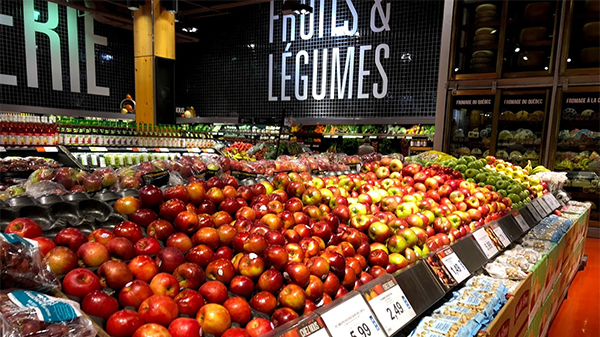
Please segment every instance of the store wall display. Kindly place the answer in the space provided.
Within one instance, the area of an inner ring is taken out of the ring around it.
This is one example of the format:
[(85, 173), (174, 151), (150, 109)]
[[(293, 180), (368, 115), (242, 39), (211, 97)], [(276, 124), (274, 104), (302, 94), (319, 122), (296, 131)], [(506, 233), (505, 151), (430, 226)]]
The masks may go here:
[(201, 115), (209, 116), (254, 117), (279, 116), (285, 108), (287, 116), (302, 117), (411, 117), (434, 118), (435, 112), (443, 1), (323, 1), (309, 0), (305, 2), (314, 8), (313, 14), (302, 16), (282, 16), (280, 1), (245, 7), (226, 16), (204, 19), (199, 22), (198, 31), (211, 34), (199, 34), (200, 42), (178, 46), (177, 54), (178, 88), (177, 106), (194, 106)]
[(94, 21), (93, 15), (50, 2), (38, 0), (25, 0), (23, 1), (4, 1), (0, 3), (0, 46), (2, 62), (0, 62), (0, 104), (109, 112), (119, 112), (120, 108), (119, 104), (125, 95), (134, 92), (133, 32)]

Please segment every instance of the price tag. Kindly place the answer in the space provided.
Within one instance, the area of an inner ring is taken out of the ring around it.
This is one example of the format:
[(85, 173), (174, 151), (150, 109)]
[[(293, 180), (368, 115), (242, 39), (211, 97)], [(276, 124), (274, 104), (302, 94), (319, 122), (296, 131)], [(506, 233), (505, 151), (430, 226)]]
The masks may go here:
[(362, 296), (357, 295), (344, 302), (342, 306), (333, 308), (321, 315), (328, 329), (332, 336), (363, 337), (385, 337), (386, 335), (377, 322), (367, 303)]
[(493, 257), (494, 255), (498, 253), (498, 248), (496, 247), (486, 231), (484, 227), (480, 229), (473, 232), (473, 237), (478, 244), (485, 256), (489, 259)]
[(188, 152), (193, 153), (199, 153), (201, 152), (199, 148), (188, 148)]
[(167, 148), (157, 148), (156, 151), (159, 152), (169, 152), (169, 149)]
[(523, 217), (518, 210), (516, 210), (512, 212), (512, 215), (515, 220), (523, 232), (529, 230), (529, 226), (525, 219)]
[(84, 154), (79, 157), (80, 161), (83, 166), (88, 166), (87, 155)]
[(447, 268), (451, 275), (456, 281), (458, 283), (462, 282), (470, 276), (470, 273), (464, 265), (458, 256), (454, 253), (452, 249), (449, 248), (440, 253), (440, 259), (443, 265)]
[(0, 146), (0, 152), (6, 152), (6, 148), (4, 146)]
[(529, 203), (527, 207), (530, 212), (533, 216), (536, 223), (538, 223), (542, 220), (543, 216), (542, 215), (536, 206), (535, 203)]
[(549, 193), (548, 195), (547, 193), (547, 197), (550, 202), (550, 205), (555, 209), (559, 208), (562, 206), (561, 204), (554, 194)]
[(549, 206), (546, 199), (545, 198), (541, 198), (537, 200), (539, 204), (544, 211), (547, 216), (553, 212), (553, 208), (551, 208), (550, 204)]
[(369, 289), (364, 294), (373, 312), (389, 337), (401, 329), (416, 316), (416, 313), (403, 292), (393, 277), (388, 280)]
[(300, 337), (298, 336), (307, 337), (330, 337), (330, 336), (321, 317), (314, 318), (309, 318), (308, 320), (302, 321), (285, 332), (278, 334), (278, 336), (285, 337)]
[(501, 243), (505, 248), (509, 246), (511, 242), (508, 238), (504, 232), (504, 230), (500, 227), (498, 223), (493, 223), (491, 226), (494, 233)]
[(89, 147), (89, 150), (92, 152), (106, 152), (107, 150), (107, 148), (105, 147)]
[(99, 159), (99, 166), (102, 167), (106, 167), (106, 162), (104, 157), (102, 156), (100, 156)]
[(58, 152), (58, 148), (56, 147), (36, 147), (36, 151), (38, 152), (49, 153), (53, 152), (54, 153)]

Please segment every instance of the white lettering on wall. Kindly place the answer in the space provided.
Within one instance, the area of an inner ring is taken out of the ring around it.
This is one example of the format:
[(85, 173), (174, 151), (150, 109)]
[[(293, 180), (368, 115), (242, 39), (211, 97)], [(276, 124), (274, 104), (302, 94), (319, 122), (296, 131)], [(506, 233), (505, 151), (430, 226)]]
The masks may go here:
[[(16, 86), (17, 84), (17, 76), (12, 75), (0, 74), (0, 84), (11, 85)], [(0, 25), (3, 25), (11, 27), (13, 26), (13, 17), (11, 16), (0, 14)]]

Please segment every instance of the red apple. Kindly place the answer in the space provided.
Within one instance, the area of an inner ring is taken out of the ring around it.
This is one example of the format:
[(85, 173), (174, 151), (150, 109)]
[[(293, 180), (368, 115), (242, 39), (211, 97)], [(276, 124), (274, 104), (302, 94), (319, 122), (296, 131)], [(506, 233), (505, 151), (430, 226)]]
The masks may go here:
[(139, 189), (139, 198), (142, 203), (145, 207), (150, 208), (158, 206), (163, 202), (163, 193), (161, 189), (153, 185), (146, 185)]
[(65, 294), (77, 297), (82, 298), (87, 294), (95, 290), (101, 289), (100, 278), (91, 271), (86, 269), (78, 268), (68, 272), (63, 281), (63, 290)]
[(197, 264), (201, 267), (205, 268), (209, 263), (215, 259), (215, 254), (211, 248), (205, 245), (198, 245), (193, 247), (188, 251), (186, 255), (186, 259), (188, 262), (192, 262)]
[(153, 211), (147, 208), (142, 208), (135, 211), (128, 217), (129, 221), (136, 223), (139, 226), (146, 228), (151, 222), (156, 220), (158, 219), (158, 215)]
[(159, 214), (160, 217), (168, 221), (173, 221), (179, 213), (187, 210), (186, 203), (178, 199), (170, 199), (160, 205)]
[(142, 302), (138, 310), (145, 322), (159, 324), (163, 326), (168, 326), (179, 314), (178, 306), (171, 297), (163, 295), (153, 295)]
[(57, 246), (66, 246), (74, 252), (77, 252), (80, 246), (87, 242), (88, 242), (88, 237), (82, 232), (78, 229), (73, 227), (69, 227), (63, 229), (56, 234), (54, 241)]
[(194, 263), (189, 262), (185, 262), (178, 266), (173, 273), (173, 275), (178, 281), (181, 288), (185, 288), (196, 289), (200, 287), (205, 281), (206, 277), (204, 272), (202, 268), (198, 265)]
[(274, 269), (268, 269), (262, 273), (259, 278), (257, 283), (257, 287), (259, 291), (266, 291), (275, 294), (279, 292), (283, 286), (284, 282), (284, 278), (281, 272)]
[(250, 304), (252, 308), (263, 313), (270, 315), (274, 312), (277, 306), (277, 300), (273, 294), (269, 292), (265, 291), (261, 291), (253, 296), (250, 301)]
[(216, 229), (211, 227), (203, 227), (198, 230), (192, 237), (192, 242), (194, 245), (198, 245), (202, 244), (207, 246), (214, 250), (218, 248), (220, 244), (220, 238), (218, 233)]
[(165, 247), (158, 253), (155, 259), (160, 271), (168, 273), (173, 273), (176, 268), (180, 265), (185, 262), (185, 257), (183, 253), (179, 250), (175, 248), (171, 247)]
[(285, 308), (280, 308), (275, 311), (272, 316), (271, 320), (276, 328), (277, 327), (295, 319), (299, 317), (297, 312), (291, 309), (291, 308), (283, 307)]
[(150, 237), (144, 237), (136, 242), (134, 246), (135, 251), (136, 255), (156, 255), (162, 249), (157, 239)]
[(155, 295), (164, 295), (173, 298), (178, 294), (180, 290), (180, 286), (177, 278), (170, 274), (166, 273), (159, 273), (153, 277), (150, 283), (150, 287)]
[(133, 280), (124, 286), (119, 293), (119, 304), (124, 307), (130, 306), (135, 308), (137, 310), (143, 301), (154, 294), (148, 283), (140, 280)]
[(114, 233), (105, 228), (101, 228), (93, 231), (88, 237), (88, 241), (91, 242), (98, 242), (104, 245), (105, 245), (111, 240), (116, 237)]
[(304, 307), (306, 298), (303, 288), (295, 284), (287, 284), (281, 291), (278, 296), (278, 300), (281, 306), (290, 308), (300, 313)]
[(226, 308), (218, 304), (211, 303), (203, 306), (197, 314), (196, 319), (199, 322), (202, 329), (203, 333), (211, 334), (218, 337), (222, 335), (224, 331), (230, 327), (231, 323), (231, 317), (229, 313)]
[(136, 253), (134, 245), (131, 241), (126, 238), (122, 237), (116, 237), (108, 242), (106, 245), (106, 248), (112, 259), (118, 259), (116, 260), (126, 261), (130, 260), (136, 256)]
[(42, 236), (43, 232), (41, 226), (35, 221), (28, 218), (21, 217), (11, 221), (5, 229), (5, 233), (10, 234), (16, 234), (24, 238), (33, 238), (37, 237)]
[(174, 299), (178, 306), (180, 314), (186, 315), (190, 317), (195, 317), (200, 308), (205, 304), (204, 299), (198, 291), (190, 289), (185, 289), (177, 294)]
[(174, 320), (169, 326), (168, 331), (172, 337), (202, 337), (200, 325), (198, 321), (192, 318), (187, 318), (181, 317)]
[(155, 239), (160, 240), (166, 240), (169, 236), (175, 232), (175, 230), (171, 223), (163, 219), (159, 219), (154, 221), (149, 224), (146, 231), (148, 236)]
[(128, 197), (123, 197), (118, 199), (112, 207), (120, 214), (128, 216), (137, 210), (141, 208), (142, 204), (140, 200), (136, 198), (131, 196), (126, 196)]
[(57, 275), (63, 275), (78, 267), (78, 257), (73, 251), (66, 247), (58, 246), (51, 250), (47, 255), (45, 260), (48, 265), (53, 273)]
[(252, 313), (251, 308), (247, 301), (240, 297), (230, 297), (223, 303), (223, 307), (225, 307), (229, 313), (232, 321), (237, 323), (241, 326), (245, 326), (249, 322), (252, 317)]
[(229, 287), (231, 292), (236, 295), (244, 297), (249, 297), (253, 293), (254, 289), (254, 282), (248, 276), (237, 275), (232, 279)]
[(208, 281), (202, 285), (199, 289), (200, 294), (203, 296), (207, 303), (212, 303), (223, 304), (228, 297), (227, 287), (222, 283), (218, 281)]
[(106, 331), (110, 336), (117, 337), (131, 337), (139, 327), (141, 327), (145, 322), (141, 315), (137, 311), (129, 310), (120, 310), (111, 315), (108, 320), (106, 324)]
[(275, 328), (272, 322), (266, 319), (262, 318), (255, 318), (248, 323), (246, 327), (246, 331), (248, 332), (251, 337), (258, 337), (264, 335)]
[(225, 331), (221, 336), (222, 337), (251, 337), (251, 335), (243, 328), (238, 327), (234, 327)]
[(81, 308), (86, 314), (99, 317), (103, 319), (107, 319), (113, 314), (118, 311), (119, 307), (119, 303), (115, 298), (100, 290), (95, 290), (85, 295), (81, 304)]
[(87, 242), (81, 245), (77, 251), (77, 255), (81, 260), (84, 265), (88, 267), (98, 267), (102, 264), (110, 259), (110, 255), (107, 248), (103, 244), (96, 242)]

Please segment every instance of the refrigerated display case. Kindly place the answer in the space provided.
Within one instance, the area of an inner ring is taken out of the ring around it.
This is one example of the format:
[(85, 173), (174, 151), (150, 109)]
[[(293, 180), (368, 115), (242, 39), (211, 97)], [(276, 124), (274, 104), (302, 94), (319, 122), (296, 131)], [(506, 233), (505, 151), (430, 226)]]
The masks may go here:
[(554, 49), (557, 37), (560, 7), (558, 1), (508, 1), (506, 28), (506, 38), (504, 42), (503, 72), (507, 77), (526, 76), (542, 76), (552, 74)]
[(598, 213), (598, 204), (600, 197), (600, 87), (592, 87), (569, 88), (568, 91), (560, 90), (556, 101), (560, 102), (557, 119), (556, 151), (553, 169), (557, 171), (565, 171), (569, 179), (565, 185), (565, 189), (576, 199), (582, 201), (590, 201), (593, 205), (591, 215), (591, 219), (598, 221), (600, 217)]
[(507, 160), (522, 167), (527, 166), (529, 162), (534, 167), (540, 164), (540, 160), (543, 146), (543, 140), (545, 135), (547, 110), (549, 106), (548, 97), (548, 91), (543, 90), (539, 91), (503, 91), (501, 96), (500, 105), (500, 113), (498, 119), (498, 134), (496, 146), (495, 157)]
[(581, 74), (596, 74), (600, 73), (600, 2), (596, 0), (578, 0), (569, 2), (570, 10), (566, 21), (565, 36), (567, 37), (562, 54), (563, 65), (562, 69), (563, 73), (576, 75)]
[(447, 136), (449, 153), (456, 156), (472, 155), (476, 157), (483, 157), (494, 153), (492, 138), (496, 137), (494, 133), (493, 116), (496, 110), (495, 106), (498, 102), (497, 95), (487, 91), (468, 92), (457, 92), (455, 96), (451, 94), (449, 100), (450, 104), (447, 125)]

